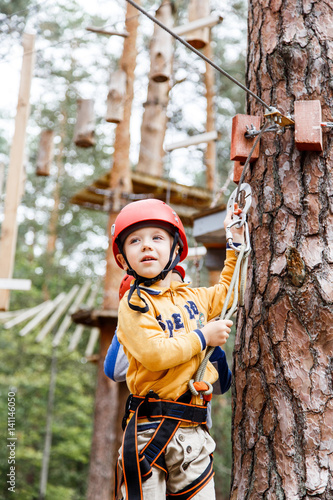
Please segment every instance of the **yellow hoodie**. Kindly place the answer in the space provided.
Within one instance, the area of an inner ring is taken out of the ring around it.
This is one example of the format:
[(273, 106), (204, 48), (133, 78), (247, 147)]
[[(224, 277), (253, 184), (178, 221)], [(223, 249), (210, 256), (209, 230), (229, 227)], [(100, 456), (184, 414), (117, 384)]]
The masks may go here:
[[(175, 400), (188, 389), (188, 382), (195, 374), (205, 354), (206, 346), (205, 339), (200, 329), (209, 321), (218, 316), (221, 312), (237, 259), (234, 250), (227, 250), (227, 257), (220, 277), (219, 284), (208, 288), (191, 288), (186, 284), (173, 281), (168, 289), (154, 285), (148, 288), (140, 286), (141, 293), (149, 306), (149, 311), (145, 313), (137, 312), (130, 308), (127, 301), (127, 292), (119, 307), (117, 336), (123, 346), (129, 362), (126, 380), (130, 392), (136, 395), (144, 396), (151, 390), (158, 394), (161, 399)], [(213, 383), (218, 379), (218, 373), (209, 362), (203, 380)], [(142, 306), (139, 298), (134, 291), (130, 302)], [(200, 397), (193, 397), (192, 402), (196, 404), (202, 404)]]

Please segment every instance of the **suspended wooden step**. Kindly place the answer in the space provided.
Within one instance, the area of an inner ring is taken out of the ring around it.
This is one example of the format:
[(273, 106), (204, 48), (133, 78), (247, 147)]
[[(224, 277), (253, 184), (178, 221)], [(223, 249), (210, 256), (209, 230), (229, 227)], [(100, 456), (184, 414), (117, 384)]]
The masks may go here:
[(79, 147), (86, 148), (94, 146), (95, 142), (94, 135), (95, 122), (94, 109), (94, 101), (91, 99), (77, 99), (77, 119), (74, 131), (74, 143)]
[[(165, 82), (171, 78), (172, 70), (173, 44), (173, 38), (163, 29), (155, 24), (153, 37), (150, 49), (151, 68), (150, 69), (150, 78), (156, 82)], [(162, 4), (156, 12), (156, 18), (167, 27), (172, 29), (173, 25), (172, 8), (171, 2), (162, 3)]]
[[(208, 17), (210, 14), (210, 4), (209, 0), (190, 0), (188, 11), (188, 16), (189, 22), (193, 22), (200, 19)], [(190, 32), (189, 34), (185, 36), (185, 40), (192, 46), (198, 50), (203, 48), (209, 43), (210, 39), (210, 31), (208, 27), (202, 27)]]
[(168, 152), (170, 152), (176, 149), (183, 148), (185, 148), (193, 145), (197, 145), (201, 143), (206, 143), (210, 141), (213, 141), (218, 140), (218, 132), (216, 131), (212, 131), (208, 132), (205, 132), (205, 133), (189, 137), (186, 139), (167, 145), (164, 146), (164, 150)]
[(164, 154), (163, 145), (167, 121), (167, 106), (169, 98), (170, 82), (158, 83), (150, 79), (148, 85), (147, 100), (144, 104), (144, 110), (141, 127), (141, 138), (140, 145), (139, 160), (136, 168), (136, 172), (140, 172), (161, 177), (163, 176), (163, 160)]
[(86, 27), (87, 32), (88, 31), (93, 32), (97, 34), (101, 34), (107, 36), (112, 36), (112, 35), (124, 37), (128, 37), (129, 35), (130, 34), (126, 31), (120, 32), (113, 30), (107, 30), (102, 28), (91, 26)]
[(53, 161), (54, 153), (54, 131), (49, 129), (42, 131), (40, 137), (39, 149), (37, 158), (36, 167), (36, 175), (41, 176), (50, 176), (50, 168)]
[(111, 74), (111, 76), (107, 100), (107, 108), (106, 121), (112, 123), (119, 123), (123, 120), (124, 112), (124, 107), (126, 95), (126, 72), (122, 70), (117, 70)]

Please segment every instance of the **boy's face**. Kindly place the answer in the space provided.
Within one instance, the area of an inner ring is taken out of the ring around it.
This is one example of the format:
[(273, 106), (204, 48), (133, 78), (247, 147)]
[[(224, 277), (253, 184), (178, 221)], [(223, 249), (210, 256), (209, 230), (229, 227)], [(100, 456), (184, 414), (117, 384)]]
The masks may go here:
[[(164, 229), (156, 227), (145, 227), (133, 231), (125, 240), (123, 247), (124, 252), (131, 267), (138, 275), (148, 278), (152, 278), (158, 275), (165, 267), (169, 260), (170, 252), (173, 242), (173, 237)], [(125, 270), (128, 268), (122, 255), (118, 254), (117, 259)], [(175, 253), (179, 252), (177, 246)]]

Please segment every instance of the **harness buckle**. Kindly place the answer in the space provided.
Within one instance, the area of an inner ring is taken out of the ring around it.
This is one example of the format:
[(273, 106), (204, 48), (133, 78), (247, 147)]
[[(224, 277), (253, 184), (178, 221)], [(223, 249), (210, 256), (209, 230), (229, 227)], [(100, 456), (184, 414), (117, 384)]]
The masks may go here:
[(130, 413), (131, 403), (133, 399), (133, 394), (130, 394), (127, 399), (125, 406), (125, 412), (122, 421), (122, 430), (124, 431), (126, 427), (128, 418), (129, 418)]

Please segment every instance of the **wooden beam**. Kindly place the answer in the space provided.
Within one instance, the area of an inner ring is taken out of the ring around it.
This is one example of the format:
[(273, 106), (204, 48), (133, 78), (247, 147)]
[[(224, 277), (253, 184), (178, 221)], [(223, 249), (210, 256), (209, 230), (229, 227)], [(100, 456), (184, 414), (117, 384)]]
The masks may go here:
[(24, 327), (19, 333), (22, 336), (24, 336), (39, 325), (45, 318), (47, 318), (63, 299), (66, 294), (62, 292), (52, 301), (48, 301), (44, 304), (44, 308), (26, 325)]
[(186, 34), (201, 28), (208, 27), (212, 27), (222, 22), (224, 18), (220, 15), (211, 15), (191, 22), (184, 25), (178, 26), (173, 28), (173, 30), (178, 36), (182, 36)]
[(9, 329), (16, 325), (21, 323), (34, 316), (44, 308), (49, 302), (50, 301), (46, 301), (34, 307), (26, 310), (22, 310), (19, 314), (12, 319), (8, 321), (4, 324), (4, 329)]
[[(22, 65), (19, 91), (14, 135), (11, 147), (8, 173), (6, 191), (5, 205), (0, 244), (0, 278), (12, 278), (13, 274), (17, 236), (17, 210), (19, 205), (22, 192), (22, 183), (24, 176), (24, 153), (26, 137), (26, 130), (30, 109), (30, 94), (35, 55), (34, 47), (35, 41), (35, 35), (24, 33), (22, 43), (24, 50)], [(4, 290), (0, 290), (0, 310), (7, 310), (9, 305), (9, 289)]]
[(48, 321), (41, 330), (35, 340), (37, 342), (41, 342), (45, 337), (55, 326), (60, 318), (65, 312), (68, 308), (73, 299), (77, 293), (79, 289), (79, 285), (74, 285), (70, 291), (63, 299), (60, 303), (55, 311)]
[(96, 327), (95, 327), (91, 329), (91, 330), (88, 343), (85, 352), (85, 356), (86, 358), (90, 358), (93, 354), (95, 346), (97, 342), (98, 338), (100, 334), (100, 329)]
[(92, 26), (89, 26), (85, 28), (88, 31), (108, 36), (116, 35), (117, 36), (125, 37), (125, 38), (129, 36), (129, 34), (127, 31), (119, 32), (112, 30), (105, 30), (105, 29)]
[(0, 278), (0, 290), (30, 290), (31, 288), (31, 280), (25, 279), (14, 279), (10, 278), (8, 279), (4, 278)]
[[(70, 340), (69, 347), (68, 345), (68, 350), (69, 352), (73, 352), (76, 348), (80, 340), (85, 327), (86, 326), (79, 324), (76, 328)], [(93, 307), (97, 295), (100, 288), (96, 286), (91, 292), (88, 298), (87, 303), (86, 305), (88, 309)]]
[(214, 131), (207, 132), (205, 133), (190, 137), (184, 140), (176, 142), (172, 144), (166, 145), (164, 147), (165, 151), (169, 152), (174, 150), (176, 149), (188, 147), (192, 145), (196, 145), (202, 143), (206, 143), (210, 141), (214, 141), (218, 139), (218, 132), (214, 130)]
[(69, 309), (67, 314), (63, 320), (56, 333), (52, 342), (53, 347), (58, 346), (63, 336), (72, 322), (71, 314), (75, 313), (82, 303), (84, 298), (86, 295), (91, 285), (91, 281), (87, 280), (82, 287), (78, 293), (73, 303)]

